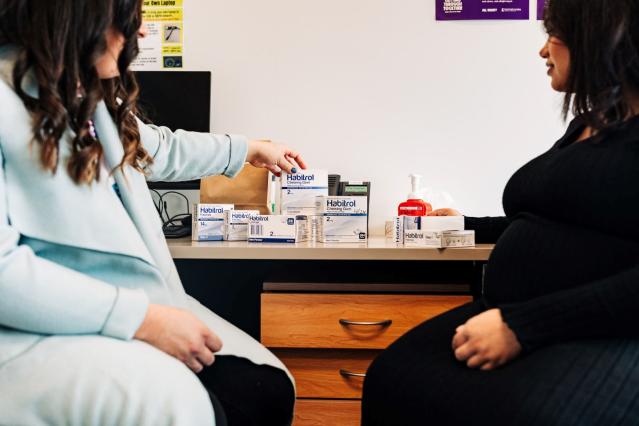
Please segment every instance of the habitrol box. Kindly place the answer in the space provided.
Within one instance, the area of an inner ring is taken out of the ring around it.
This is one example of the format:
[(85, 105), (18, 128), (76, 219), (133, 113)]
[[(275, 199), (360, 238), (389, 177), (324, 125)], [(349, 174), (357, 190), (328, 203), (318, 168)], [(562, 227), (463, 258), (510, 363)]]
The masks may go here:
[(302, 215), (256, 215), (249, 218), (248, 242), (261, 242), (292, 243), (308, 241), (309, 233), (309, 224), (306, 216)]
[(282, 174), (281, 179), (281, 186), (280, 199), (281, 213), (285, 215), (294, 215), (303, 214), (311, 215), (316, 214), (316, 196), (328, 196), (328, 172), (325, 170), (303, 170), (293, 174)]
[(223, 239), (227, 241), (246, 241), (248, 238), (248, 224), (251, 216), (255, 216), (260, 214), (260, 212), (256, 210), (230, 210), (224, 212), (224, 219), (223, 232), (224, 236)]
[(234, 210), (234, 205), (230, 204), (194, 204), (194, 210), (192, 228), (192, 239), (195, 241), (219, 241), (223, 239), (224, 212), (230, 210)]
[(442, 232), (433, 231), (417, 230), (406, 230), (404, 237), (404, 245), (407, 247), (418, 247), (441, 248), (443, 247)]
[(319, 216), (318, 229), (318, 240), (325, 243), (336, 242), (361, 242), (367, 240), (367, 197), (363, 196), (324, 196), (317, 197), (316, 204)]

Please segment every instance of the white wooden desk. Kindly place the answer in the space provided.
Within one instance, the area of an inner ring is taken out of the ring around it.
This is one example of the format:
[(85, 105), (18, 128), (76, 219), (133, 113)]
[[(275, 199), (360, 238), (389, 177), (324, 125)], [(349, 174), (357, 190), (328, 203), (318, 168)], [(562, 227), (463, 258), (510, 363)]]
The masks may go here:
[(187, 239), (168, 240), (170, 250), (174, 259), (201, 259), (272, 260), (321, 260), (384, 261), (486, 261), (494, 245), (482, 244), (472, 248), (449, 248), (445, 249), (415, 248), (406, 247), (381, 237), (374, 237), (365, 243), (334, 243), (330, 244), (316, 243), (300, 243), (296, 244), (278, 243), (218, 242), (200, 242)]

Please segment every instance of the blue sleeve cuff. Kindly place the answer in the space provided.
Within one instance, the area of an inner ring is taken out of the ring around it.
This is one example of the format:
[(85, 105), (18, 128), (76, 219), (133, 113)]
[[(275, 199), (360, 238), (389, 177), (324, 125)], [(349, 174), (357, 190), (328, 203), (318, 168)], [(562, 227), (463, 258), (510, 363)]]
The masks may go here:
[(117, 287), (117, 293), (115, 301), (107, 319), (101, 332), (102, 335), (125, 340), (130, 340), (141, 325), (146, 315), (149, 303), (148, 297), (144, 291), (140, 289), (130, 289)]
[(223, 173), (226, 176), (231, 178), (236, 176), (241, 171), (245, 164), (248, 151), (248, 141), (245, 136), (237, 135), (227, 135), (230, 143), (229, 154), (229, 163)]

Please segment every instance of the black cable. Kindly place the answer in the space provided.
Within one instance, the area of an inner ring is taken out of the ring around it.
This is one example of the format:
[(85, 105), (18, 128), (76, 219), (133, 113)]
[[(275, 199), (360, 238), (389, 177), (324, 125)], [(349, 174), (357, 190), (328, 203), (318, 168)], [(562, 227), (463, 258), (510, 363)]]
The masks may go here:
[[(189, 201), (187, 197), (183, 194), (179, 192), (175, 191), (168, 191), (161, 194), (155, 189), (149, 189), (158, 196), (158, 204), (155, 206), (162, 221), (162, 229), (164, 233), (167, 230), (169, 226), (176, 226), (176, 221), (181, 217), (186, 217), (190, 216), (190, 210)], [(169, 215), (167, 204), (165, 197), (170, 194), (179, 196), (184, 198), (186, 207), (186, 213), (182, 213), (172, 216)], [(184, 226), (181, 220), (177, 226), (188, 228), (188, 226)]]
[[(185, 213), (187, 214), (182, 213), (182, 214), (175, 215), (167, 220), (163, 225), (163, 229), (164, 229), (170, 225), (174, 224), (177, 220), (178, 218), (182, 217), (186, 217), (190, 216), (190, 213)], [(179, 225), (182, 226), (183, 226), (183, 224), (180, 220)]]
[(190, 213), (189, 201), (187, 197), (183, 194), (179, 192), (175, 191), (168, 191), (161, 195), (163, 199), (166, 195), (173, 194), (175, 194), (180, 196), (183, 198), (184, 198), (186, 205), (186, 212), (189, 213)]
[(162, 215), (162, 211), (161, 206), (162, 196), (158, 191), (154, 189), (149, 189), (158, 196), (158, 199), (157, 206), (154, 201), (154, 205), (161, 218)]
[[(163, 212), (166, 218), (166, 221), (169, 221), (170, 219), (169, 213), (168, 212), (167, 201), (163, 201)], [(163, 217), (162, 219), (164, 219)]]

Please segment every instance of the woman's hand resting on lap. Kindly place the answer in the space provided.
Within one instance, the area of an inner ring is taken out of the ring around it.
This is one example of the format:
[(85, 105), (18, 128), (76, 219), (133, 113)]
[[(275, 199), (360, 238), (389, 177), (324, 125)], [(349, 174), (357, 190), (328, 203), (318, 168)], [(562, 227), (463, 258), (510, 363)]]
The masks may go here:
[(294, 173), (302, 169), (306, 169), (306, 165), (300, 154), (284, 145), (273, 143), (266, 141), (250, 141), (248, 147), (247, 162), (256, 167), (267, 169), (276, 175), (279, 176), (282, 171), (289, 174)]
[(465, 324), (458, 327), (452, 341), (452, 346), (456, 359), (466, 363), (469, 368), (479, 368), (483, 370), (492, 370), (509, 362), (518, 356), (522, 349), (520, 344), (515, 334), (503, 320), (499, 309), (491, 309), (469, 319)]
[(164, 305), (150, 304), (143, 322), (135, 334), (134, 338), (144, 341), (185, 363), (190, 369), (196, 373), (200, 372), (204, 366), (211, 366), (214, 361), (214, 353), (219, 351), (222, 347), (222, 343), (219, 337), (212, 332), (207, 326), (194, 315), (188, 311)]

